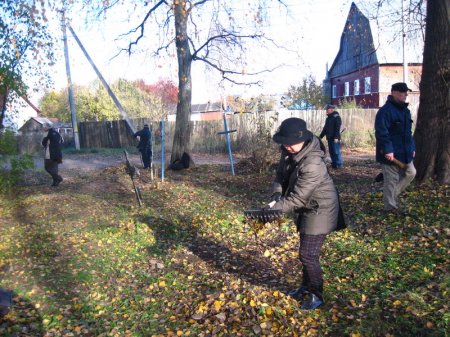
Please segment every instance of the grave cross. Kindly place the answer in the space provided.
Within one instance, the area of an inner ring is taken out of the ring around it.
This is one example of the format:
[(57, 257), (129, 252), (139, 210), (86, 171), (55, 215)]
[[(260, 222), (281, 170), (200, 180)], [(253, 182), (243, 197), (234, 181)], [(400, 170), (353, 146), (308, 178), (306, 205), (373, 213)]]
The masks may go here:
[(232, 155), (230, 140), (229, 134), (238, 131), (236, 130), (228, 130), (228, 127), (226, 117), (226, 113), (224, 110), (223, 116), (224, 126), (224, 130), (223, 132), (219, 132), (217, 133), (221, 135), (225, 133), (227, 146), (228, 148), (229, 156), (231, 167), (231, 172), (233, 176), (235, 175), (234, 170), (233, 156)]

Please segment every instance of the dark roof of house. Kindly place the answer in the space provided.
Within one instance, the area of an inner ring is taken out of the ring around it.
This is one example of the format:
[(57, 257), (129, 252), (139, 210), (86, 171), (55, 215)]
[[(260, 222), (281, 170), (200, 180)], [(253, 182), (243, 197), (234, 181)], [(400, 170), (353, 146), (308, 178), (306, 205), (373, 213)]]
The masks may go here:
[[(387, 13), (379, 12), (375, 18), (369, 8), (360, 9), (355, 3), (352, 3), (349, 12), (341, 37), (340, 49), (330, 69), (330, 73), (338, 61), (342, 61), (340, 56), (344, 52), (348, 54), (356, 51), (344, 51), (344, 39), (354, 40), (360, 36), (363, 37), (365, 42), (369, 41), (371, 45), (371, 50), (360, 50), (359, 53), (366, 53), (367, 60), (359, 66), (364, 66), (376, 63), (379, 64), (403, 64), (402, 32), (401, 21), (391, 12), (396, 10), (388, 5), (383, 10)], [(419, 36), (413, 39), (408, 37), (405, 49), (408, 63), (422, 63), (424, 41)], [(359, 29), (359, 33), (355, 34)]]
[(52, 126), (54, 128), (72, 128), (72, 124), (70, 123), (59, 122), (58, 118), (37, 117), (31, 117), (19, 130), (23, 128), (23, 127), (28, 121), (33, 120), (40, 124), (41, 125), (48, 124)]
[(60, 121), (56, 118), (37, 117), (32, 117), (31, 119), (35, 120), (37, 122), (42, 125), (46, 123), (52, 125), (55, 123), (59, 122)]

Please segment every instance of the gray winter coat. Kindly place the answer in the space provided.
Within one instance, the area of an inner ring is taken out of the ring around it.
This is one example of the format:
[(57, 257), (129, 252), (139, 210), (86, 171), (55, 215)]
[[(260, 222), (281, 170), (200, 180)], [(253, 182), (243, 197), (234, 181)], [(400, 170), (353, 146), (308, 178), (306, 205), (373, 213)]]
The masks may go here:
[(297, 154), (291, 155), (283, 148), (275, 179), (273, 184), (272, 193), (281, 192), (282, 196), (281, 200), (274, 205), (273, 208), (280, 209), (285, 213), (293, 211), (299, 214), (297, 221), (298, 230), (302, 233), (313, 235), (326, 234), (336, 229), (338, 220), (339, 204), (337, 191), (332, 179), (329, 174), (324, 161), (325, 155), (325, 150), (319, 139), (315, 135), (312, 140)]

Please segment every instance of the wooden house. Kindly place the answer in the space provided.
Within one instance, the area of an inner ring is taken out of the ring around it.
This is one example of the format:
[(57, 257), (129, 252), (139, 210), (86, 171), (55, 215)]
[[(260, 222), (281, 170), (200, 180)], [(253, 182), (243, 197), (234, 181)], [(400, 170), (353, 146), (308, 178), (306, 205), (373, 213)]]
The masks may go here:
[(61, 135), (68, 134), (72, 134), (72, 125), (68, 123), (62, 123), (56, 118), (36, 117), (32, 117), (20, 127), (18, 131), (23, 134), (26, 133), (43, 132), (43, 127), (45, 123), (49, 124), (58, 131)]
[[(324, 82), (325, 93), (331, 103), (337, 105), (345, 101), (354, 101), (360, 106), (366, 108), (378, 108), (384, 104), (390, 92), (392, 83), (403, 82), (403, 49), (401, 28), (392, 24), (392, 18), (386, 17), (375, 20), (369, 20), (356, 5), (352, 3), (340, 41), (340, 48), (331, 67), (327, 72), (327, 77)], [(409, 94), (408, 101), (413, 109), (419, 105), (419, 85), (422, 69), (422, 63), (423, 41), (416, 40), (406, 43), (405, 53), (408, 64), (408, 76), (407, 85), (414, 91)]]

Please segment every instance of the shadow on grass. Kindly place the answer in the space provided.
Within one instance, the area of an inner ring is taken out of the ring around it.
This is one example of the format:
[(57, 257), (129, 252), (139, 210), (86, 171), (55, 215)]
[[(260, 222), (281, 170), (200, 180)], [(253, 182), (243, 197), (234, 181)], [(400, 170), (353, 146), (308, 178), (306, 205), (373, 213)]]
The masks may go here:
[[(165, 209), (170, 207), (175, 210), (170, 214), (170, 220), (157, 215), (150, 215), (140, 216), (137, 220), (148, 225), (152, 231), (156, 241), (155, 245), (149, 247), (149, 254), (163, 254), (170, 249), (179, 246), (183, 247), (192, 254), (186, 254), (180, 258), (185, 259), (194, 266), (200, 261), (204, 261), (211, 270), (220, 273), (233, 275), (254, 285), (266, 287), (284, 292), (297, 285), (290, 284), (287, 280), (287, 269), (295, 270), (294, 274), (299, 273), (300, 267), (297, 259), (289, 260), (289, 264), (282, 266), (275, 266), (269, 258), (264, 256), (264, 251), (268, 245), (277, 246), (283, 238), (279, 237), (277, 242), (265, 243), (265, 246), (256, 241), (250, 242), (243, 247), (234, 247), (227, 240), (225, 231), (223, 242), (203, 232), (199, 233), (193, 223), (195, 211), (186, 207), (178, 210), (170, 204), (176, 199), (176, 195), (171, 195), (171, 191), (166, 189), (162, 192), (155, 191), (160, 194), (147, 204), (152, 204), (153, 209)], [(227, 188), (222, 188), (225, 182), (218, 177), (214, 177), (205, 183), (202, 179), (191, 175), (189, 181), (195, 189), (202, 188), (209, 191), (210, 203), (216, 194), (218, 200), (231, 200), (234, 195), (228, 195), (225, 190), (229, 190), (232, 186), (227, 183)], [(250, 202), (255, 199), (249, 186), (250, 182), (239, 179), (238, 184), (243, 184), (248, 187), (240, 190), (245, 192), (244, 197), (248, 195)], [(175, 178), (182, 179), (181, 175), (177, 174)], [(193, 202), (205, 202), (197, 200)], [(208, 206), (204, 212), (208, 212)]]

